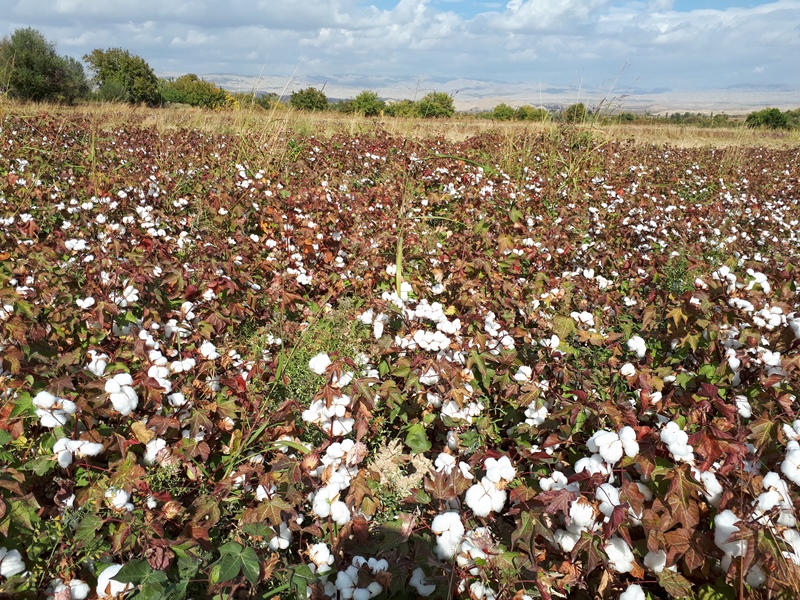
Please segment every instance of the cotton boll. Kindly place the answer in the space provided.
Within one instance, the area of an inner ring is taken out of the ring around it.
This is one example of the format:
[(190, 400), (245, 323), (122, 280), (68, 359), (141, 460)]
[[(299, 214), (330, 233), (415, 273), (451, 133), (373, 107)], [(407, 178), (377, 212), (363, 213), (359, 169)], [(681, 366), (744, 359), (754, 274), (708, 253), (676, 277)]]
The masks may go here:
[(504, 507), (506, 496), (506, 492), (498, 489), (486, 476), (480, 482), (475, 484), (468, 489), (465, 495), (465, 502), (472, 510), (475, 516), (484, 517), (488, 516), (491, 511), (499, 512)]
[(734, 524), (739, 522), (739, 518), (730, 510), (725, 510), (714, 517), (714, 535), (715, 543), (719, 549), (732, 557), (742, 556), (746, 548), (746, 540), (728, 541), (731, 535), (741, 529)]
[(636, 353), (637, 357), (640, 358), (644, 358), (647, 348), (644, 339), (637, 335), (629, 339), (627, 343), (627, 347), (629, 351)]
[(99, 598), (114, 598), (133, 587), (131, 583), (121, 583), (112, 578), (121, 570), (123, 565), (119, 564), (112, 564), (102, 571), (98, 577), (97, 586), (97, 594)]
[(344, 502), (340, 501), (334, 501), (330, 507), (330, 515), (331, 517), (337, 525), (342, 526), (349, 522), (351, 518), (350, 510)]
[(369, 592), (371, 598), (376, 596), (380, 594), (383, 590), (383, 586), (377, 581), (373, 581), (368, 585), (367, 589)]
[(85, 600), (89, 595), (90, 591), (90, 586), (86, 583), (79, 579), (72, 579), (68, 585), (70, 589), (71, 596), (71, 600)]
[(563, 529), (559, 529), (554, 532), (554, 542), (566, 553), (570, 553), (574, 548), (580, 538), (580, 533), (574, 533)]
[(161, 438), (154, 438), (146, 444), (146, 450), (144, 458), (145, 464), (152, 465), (156, 463), (161, 452), (167, 448), (167, 441)]
[(747, 574), (746, 578), (746, 582), (750, 587), (754, 588), (758, 588), (766, 582), (767, 577), (763, 570), (759, 564), (753, 564)]
[(570, 532), (577, 533), (592, 528), (595, 523), (595, 514), (593, 506), (586, 501), (581, 497), (571, 502), (569, 512), (569, 523), (567, 528)]
[(633, 458), (639, 453), (639, 447), (635, 430), (629, 426), (624, 426), (619, 433), (619, 437), (623, 447), (626, 456)]
[(531, 380), (532, 374), (532, 368), (527, 366), (523, 365), (518, 368), (518, 369), (514, 376), (514, 380), (520, 383), (525, 383)]
[(625, 377), (632, 377), (636, 375), (636, 368), (632, 363), (628, 362), (623, 365), (620, 369), (620, 374)]
[(623, 446), (618, 434), (605, 430), (599, 430), (593, 434), (591, 438), (587, 441), (587, 446), (590, 451), (597, 453), (607, 462), (612, 465), (617, 463), (622, 457), (624, 450)]
[(781, 473), (796, 485), (800, 486), (800, 447), (796, 447), (788, 450), (782, 463), (781, 464)]
[(638, 584), (630, 584), (626, 589), (619, 597), (619, 600), (646, 600), (646, 597), (642, 587)]
[(600, 502), (598, 509), (604, 516), (610, 519), (616, 506), (620, 505), (619, 490), (609, 483), (599, 485), (595, 492), (595, 498)]
[(21, 555), (18, 550), (14, 549), (9, 550), (3, 547), (4, 548), (0, 548), (0, 576), (6, 578), (10, 578), (25, 571), (25, 565)]
[(415, 588), (415, 589), (419, 595), (425, 597), (429, 596), (434, 592), (436, 588), (435, 584), (425, 584), (425, 572), (419, 567), (415, 568), (409, 581), (409, 585)]
[(608, 558), (608, 565), (619, 573), (628, 573), (632, 571), (635, 564), (635, 558), (630, 548), (624, 540), (617, 536), (612, 536), (603, 548)]
[(661, 573), (666, 566), (667, 553), (663, 550), (659, 550), (656, 552), (649, 551), (644, 558), (644, 563), (645, 567), (657, 574)]
[(353, 590), (352, 600), (368, 600), (372, 597), (369, 590), (365, 588), (357, 588)]
[(493, 483), (497, 484), (501, 481), (511, 482), (516, 475), (516, 470), (512, 465), (508, 456), (503, 456), (499, 459), (487, 458), (484, 464), (486, 471), (486, 477)]
[(332, 363), (327, 353), (321, 353), (316, 355), (309, 360), (309, 369), (318, 375), (323, 375), (327, 369)]
[(111, 507), (117, 510), (126, 510), (130, 512), (134, 509), (133, 504), (129, 502), (130, 495), (122, 489), (111, 487), (106, 490), (104, 495)]

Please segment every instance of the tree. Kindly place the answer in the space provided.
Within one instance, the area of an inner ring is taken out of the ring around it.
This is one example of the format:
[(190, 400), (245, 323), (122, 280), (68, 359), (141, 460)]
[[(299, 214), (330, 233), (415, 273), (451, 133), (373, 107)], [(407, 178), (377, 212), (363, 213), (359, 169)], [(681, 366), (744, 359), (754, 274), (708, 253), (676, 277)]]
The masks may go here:
[(545, 121), (550, 116), (547, 110), (543, 108), (535, 108), (532, 106), (526, 105), (518, 108), (515, 116), (517, 120), (528, 121)]
[(365, 116), (378, 116), (386, 109), (386, 103), (380, 99), (377, 93), (373, 91), (365, 90), (353, 99), (352, 104), (353, 112)]
[(454, 102), (452, 96), (443, 92), (431, 92), (417, 102), (418, 115), (424, 118), (451, 117), (455, 113)]
[(789, 128), (790, 119), (788, 115), (782, 112), (777, 108), (767, 108), (760, 111), (750, 113), (745, 120), (745, 124), (750, 127), (763, 127), (775, 129)]
[(587, 109), (583, 103), (579, 103), (568, 106), (564, 113), (564, 120), (569, 123), (581, 123), (585, 121), (587, 116)]
[(509, 120), (513, 120), (515, 117), (515, 109), (509, 105), (504, 103), (502, 103), (494, 107), (492, 114), (493, 119), (502, 121)]
[(149, 64), (142, 58), (120, 48), (114, 48), (106, 50), (96, 49), (83, 57), (94, 74), (94, 80), (98, 88), (98, 97), (104, 100), (143, 103), (153, 106), (161, 103), (161, 98), (158, 79)]
[(324, 111), (328, 109), (328, 101), (327, 97), (323, 92), (311, 87), (291, 93), (289, 104), (292, 108), (305, 111)]
[(50, 101), (71, 103), (76, 99), (88, 95), (89, 88), (82, 65), (73, 58), (60, 56), (56, 53), (55, 45), (47, 41), (39, 31), (30, 28), (16, 30), (11, 36), (0, 39), (0, 90), (5, 89), (12, 98), (31, 101)]
[(227, 106), (233, 99), (232, 95), (212, 83), (199, 78), (194, 74), (186, 74), (173, 81), (161, 80), (161, 95), (164, 102), (188, 104), (194, 106), (217, 109)]

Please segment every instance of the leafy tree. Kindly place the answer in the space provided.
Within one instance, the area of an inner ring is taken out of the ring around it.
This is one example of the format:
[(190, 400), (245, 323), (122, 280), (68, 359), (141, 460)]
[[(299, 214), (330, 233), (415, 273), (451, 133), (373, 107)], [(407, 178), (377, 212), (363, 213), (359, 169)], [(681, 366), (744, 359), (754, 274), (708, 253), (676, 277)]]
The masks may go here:
[(548, 119), (549, 115), (548, 111), (543, 108), (535, 108), (532, 106), (526, 105), (518, 108), (514, 117), (518, 120), (527, 121), (544, 121)]
[(569, 123), (580, 123), (585, 121), (587, 116), (587, 109), (583, 103), (578, 103), (569, 106), (564, 112), (564, 120)]
[(352, 102), (353, 112), (365, 116), (376, 116), (381, 114), (386, 108), (386, 103), (380, 99), (377, 93), (373, 91), (365, 90), (355, 97)]
[(789, 128), (789, 116), (781, 111), (777, 108), (767, 108), (760, 111), (753, 112), (748, 115), (745, 122), (746, 125), (752, 127), (762, 127), (774, 129), (784, 129)]
[(406, 99), (397, 102), (393, 102), (387, 105), (385, 112), (388, 116), (409, 118), (419, 116), (418, 108), (418, 104), (410, 100)]
[(11, 97), (23, 100), (36, 101), (51, 101), (72, 103), (77, 98), (85, 97), (88, 93), (89, 89), (83, 67), (78, 61), (72, 58), (59, 56), (55, 50), (55, 45), (47, 41), (39, 31), (31, 28), (17, 29), (11, 36), (0, 39), (0, 92), (4, 88)]
[(425, 118), (450, 117), (455, 113), (454, 102), (452, 96), (444, 92), (431, 92), (417, 102), (417, 106), (418, 116)]
[(323, 92), (312, 87), (311, 87), (291, 93), (289, 104), (292, 108), (305, 111), (324, 111), (328, 109), (328, 98)]
[(507, 120), (514, 120), (516, 112), (514, 108), (507, 104), (502, 103), (494, 107), (492, 114), (492, 118), (496, 120), (506, 121)]
[(153, 106), (161, 103), (161, 98), (158, 79), (149, 65), (144, 59), (120, 48), (113, 48), (106, 50), (96, 49), (83, 58), (89, 65), (94, 74), (94, 80), (98, 87), (98, 97), (105, 100), (124, 101), (134, 103), (143, 103)]
[(194, 74), (186, 74), (173, 81), (162, 81), (161, 88), (161, 94), (164, 101), (172, 103), (181, 103), (201, 107), (217, 109), (225, 107), (232, 97), (229, 93), (210, 82), (205, 81)]
[(257, 107), (261, 109), (266, 110), (280, 105), (280, 99), (279, 95), (273, 92), (262, 94), (257, 94), (245, 92), (234, 92), (233, 96), (238, 104), (242, 108)]

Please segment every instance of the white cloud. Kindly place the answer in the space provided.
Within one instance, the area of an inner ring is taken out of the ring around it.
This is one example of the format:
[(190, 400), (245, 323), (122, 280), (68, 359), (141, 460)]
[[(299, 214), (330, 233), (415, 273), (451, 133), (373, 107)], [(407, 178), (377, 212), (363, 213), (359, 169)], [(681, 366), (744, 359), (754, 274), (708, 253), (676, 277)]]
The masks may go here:
[(564, 87), (600, 86), (616, 77), (627, 63), (622, 85), (652, 88), (722, 87), (749, 82), (769, 64), (770, 83), (796, 85), (794, 57), (800, 52), (797, 24), (800, 20), (800, 0), (779, 0), (747, 8), (697, 9), (679, 12), (672, 0), (512, 0), (502, 3), (431, 2), (427, 0), (397, 0), (388, 8), (379, 8), (363, 0), (307, 0), (303, 2), (232, 0), (224, 4), (208, 0), (118, 0), (109, 3), (92, 0), (6, 0), (4, 35), (19, 27), (33, 26), (57, 43), (60, 51), (79, 57), (95, 48), (122, 47), (145, 58), (159, 72), (208, 74), (213, 73), (268, 74), (285, 77), (294, 72), (329, 77), (351, 72), (367, 78), (464, 78), (535, 82)]

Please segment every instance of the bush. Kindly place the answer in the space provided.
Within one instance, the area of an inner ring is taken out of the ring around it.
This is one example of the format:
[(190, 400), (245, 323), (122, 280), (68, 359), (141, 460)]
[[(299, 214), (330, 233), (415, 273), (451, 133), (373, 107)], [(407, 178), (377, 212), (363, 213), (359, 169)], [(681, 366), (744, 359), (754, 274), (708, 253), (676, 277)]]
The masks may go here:
[(54, 44), (48, 42), (40, 32), (32, 28), (16, 29), (12, 35), (0, 41), (0, 91), (4, 90), (13, 98), (35, 102), (48, 101), (73, 103), (76, 99), (84, 97), (88, 94), (89, 88), (82, 65), (73, 58), (60, 56), (56, 53)]
[(386, 103), (380, 99), (377, 92), (365, 90), (360, 93), (356, 98), (352, 100), (352, 112), (365, 116), (379, 116), (386, 108)]
[(547, 110), (543, 108), (536, 108), (527, 105), (518, 108), (514, 117), (518, 120), (529, 121), (544, 121), (549, 118), (549, 114)]
[(776, 108), (767, 108), (760, 111), (753, 112), (748, 115), (746, 119), (745, 124), (750, 127), (761, 127), (773, 129), (788, 129), (790, 126), (789, 116)]
[(509, 105), (502, 103), (493, 108), (492, 118), (496, 120), (506, 121), (509, 120), (513, 120), (515, 117), (515, 109)]
[(417, 106), (418, 116), (425, 118), (452, 117), (455, 112), (454, 104), (452, 96), (443, 92), (431, 92), (417, 102)]
[(419, 116), (418, 107), (417, 103), (407, 99), (388, 104), (385, 111), (386, 114), (393, 117), (402, 117), (409, 118)]
[(292, 108), (305, 111), (324, 111), (328, 109), (328, 98), (323, 92), (311, 87), (291, 93), (289, 104)]
[(94, 81), (98, 87), (97, 94), (100, 99), (136, 103), (144, 103), (151, 106), (161, 104), (161, 95), (159, 89), (159, 82), (152, 69), (144, 59), (120, 48), (113, 48), (108, 50), (94, 49), (91, 54), (87, 54), (83, 58), (89, 65), (94, 74)]
[(266, 110), (274, 107), (280, 104), (280, 98), (278, 94), (272, 92), (263, 94), (257, 94), (246, 92), (237, 92), (232, 94), (233, 97), (241, 108), (257, 107)]
[(563, 116), (565, 122), (572, 123), (581, 123), (585, 121), (588, 113), (584, 103), (578, 103), (570, 106), (565, 110)]
[(194, 74), (187, 74), (173, 81), (163, 80), (161, 86), (161, 94), (164, 102), (188, 104), (194, 106), (217, 109), (222, 108), (229, 103), (229, 93), (210, 82), (205, 81)]

